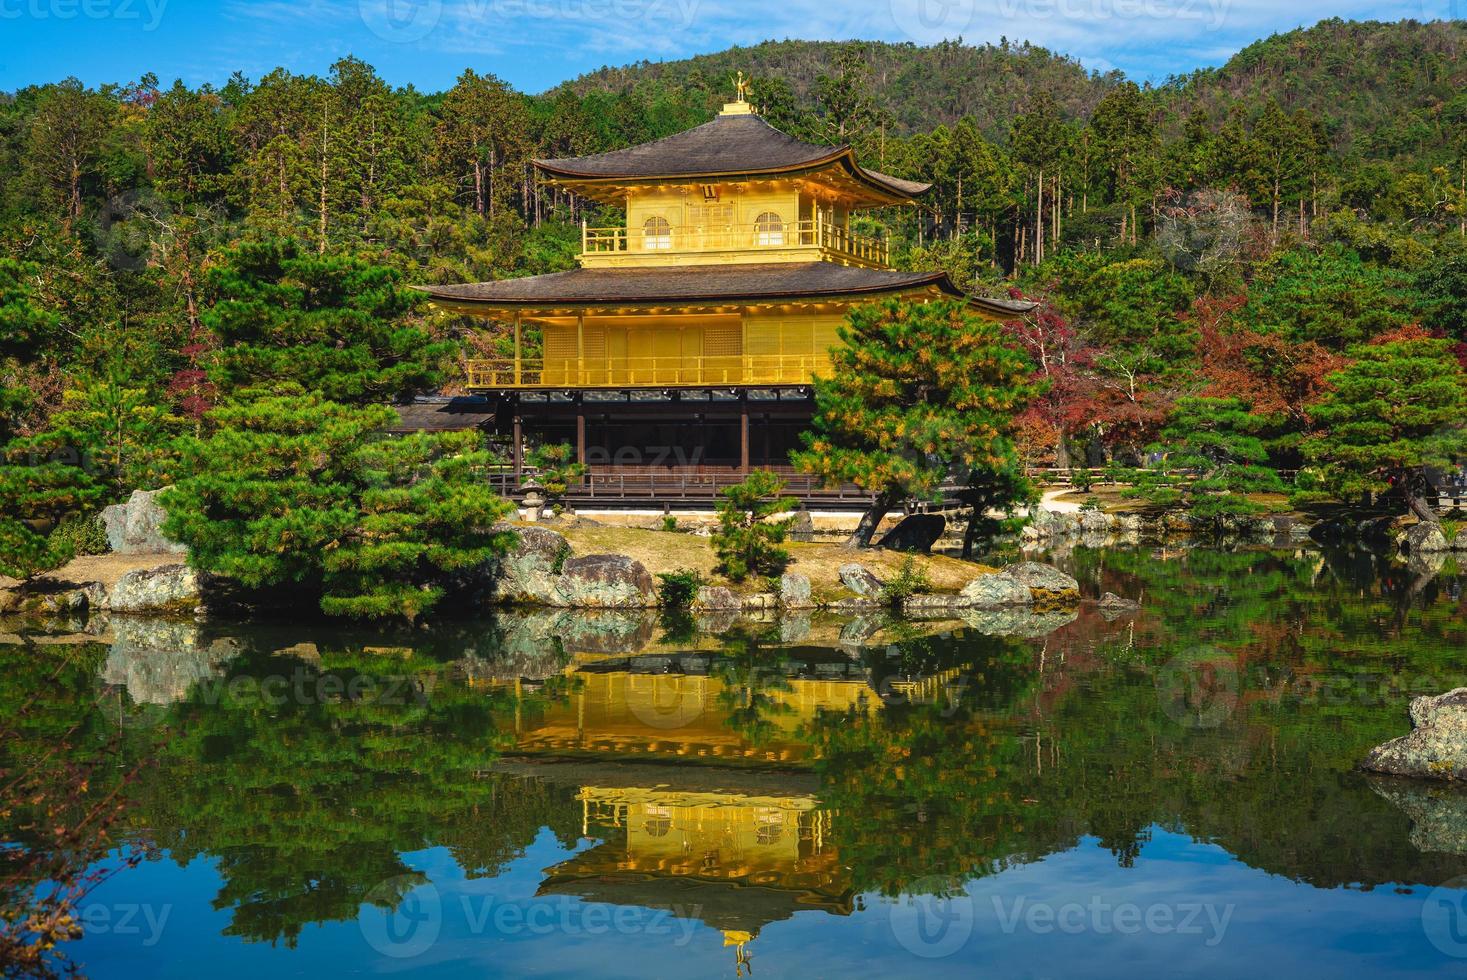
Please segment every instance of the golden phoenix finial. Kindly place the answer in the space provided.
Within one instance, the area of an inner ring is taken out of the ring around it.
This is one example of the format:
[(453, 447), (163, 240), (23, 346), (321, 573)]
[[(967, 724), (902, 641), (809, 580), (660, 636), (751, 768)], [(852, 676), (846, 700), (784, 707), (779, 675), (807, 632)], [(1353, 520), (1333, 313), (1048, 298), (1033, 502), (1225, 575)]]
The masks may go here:
[(737, 101), (743, 102), (747, 100), (750, 89), (749, 83), (745, 78), (742, 70), (737, 71), (736, 89)]

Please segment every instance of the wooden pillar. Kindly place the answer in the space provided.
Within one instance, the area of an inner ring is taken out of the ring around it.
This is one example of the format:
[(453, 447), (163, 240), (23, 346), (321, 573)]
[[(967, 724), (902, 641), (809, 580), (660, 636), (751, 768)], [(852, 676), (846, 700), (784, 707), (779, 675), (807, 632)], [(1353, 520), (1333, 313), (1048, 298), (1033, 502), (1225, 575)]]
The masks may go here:
[(585, 464), (586, 454), (586, 420), (583, 393), (577, 392), (575, 396), (576, 416), (576, 461), (581, 464)]
[(585, 345), (584, 340), (584, 314), (577, 314), (577, 359), (576, 372), (577, 384), (582, 386), (585, 382), (584, 371)]
[(512, 433), (512, 458), (514, 472), (517, 482), (522, 475), (523, 471), (523, 436), (522, 419), (518, 412), (518, 406), (516, 406), (513, 418)]
[(514, 359), (513, 370), (514, 382), (517, 388), (522, 382), (522, 332), (521, 313), (515, 312), (513, 322), (513, 355)]
[(748, 401), (748, 390), (742, 390), (739, 395), (740, 415), (740, 447), (741, 455), (740, 470), (741, 474), (748, 474), (750, 470), (750, 425)]

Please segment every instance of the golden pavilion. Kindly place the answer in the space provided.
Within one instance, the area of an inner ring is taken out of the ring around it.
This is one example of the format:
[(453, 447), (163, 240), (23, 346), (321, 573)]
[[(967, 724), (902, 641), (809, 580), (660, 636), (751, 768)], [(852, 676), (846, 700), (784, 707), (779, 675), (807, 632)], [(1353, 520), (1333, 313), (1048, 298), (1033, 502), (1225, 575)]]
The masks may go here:
[[(853, 305), (892, 296), (911, 300), (964, 297), (944, 272), (900, 272), (891, 268), (887, 241), (856, 231), (857, 216), (875, 209), (912, 205), (930, 186), (886, 175), (860, 165), (851, 147), (809, 144), (778, 131), (757, 115), (740, 83), (738, 96), (711, 122), (658, 141), (601, 154), (534, 162), (544, 180), (624, 213), (625, 221), (613, 227), (583, 227), (578, 267), (569, 271), (493, 282), (425, 287), (437, 307), (510, 324), (512, 356), (467, 363), (467, 388), (481, 396), (497, 432), (510, 440), (516, 474), (521, 472), (525, 440), (571, 443), (592, 477), (615, 475), (624, 488), (627, 476), (726, 475), (735, 480), (753, 467), (788, 471), (788, 455), (812, 416), (811, 380), (828, 371), (838, 328)], [(1033, 304), (969, 297), (972, 310), (995, 319), (1013, 319)]]

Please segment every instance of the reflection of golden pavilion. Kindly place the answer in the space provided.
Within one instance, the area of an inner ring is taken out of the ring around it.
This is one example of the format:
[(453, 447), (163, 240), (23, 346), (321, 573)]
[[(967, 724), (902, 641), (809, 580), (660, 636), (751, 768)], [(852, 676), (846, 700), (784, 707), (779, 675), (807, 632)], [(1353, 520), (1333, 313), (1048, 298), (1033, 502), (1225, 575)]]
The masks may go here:
[[(535, 710), (518, 711), (514, 720), (518, 750), (536, 754), (594, 754), (662, 755), (711, 760), (786, 763), (807, 760), (810, 747), (800, 733), (821, 712), (871, 711), (878, 702), (864, 669), (848, 661), (824, 664), (793, 676), (760, 674), (750, 677), (709, 674), (714, 657), (702, 653), (583, 662), (569, 670), (577, 686), (567, 697)], [(752, 732), (751, 716), (758, 724), (758, 734)]]
[(740, 965), (745, 961), (742, 945), (757, 936), (761, 927), (807, 909), (845, 916), (852, 911), (852, 889), (828, 837), (833, 812), (822, 810), (810, 796), (626, 787), (584, 786), (580, 791), (585, 835), (607, 837), (606, 842), (547, 870), (539, 894), (573, 895), (589, 901), (667, 909), (675, 916), (697, 919), (723, 932), (726, 944), (738, 946)]

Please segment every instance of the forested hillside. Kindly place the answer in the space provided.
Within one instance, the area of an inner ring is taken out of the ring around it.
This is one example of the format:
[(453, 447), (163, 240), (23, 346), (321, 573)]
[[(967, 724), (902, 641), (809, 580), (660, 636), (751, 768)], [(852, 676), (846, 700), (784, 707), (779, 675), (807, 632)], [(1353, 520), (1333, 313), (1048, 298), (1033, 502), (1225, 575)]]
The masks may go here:
[[(681, 62), (603, 71), (536, 96), (518, 92), (479, 66), (442, 94), (388, 86), (367, 63), (343, 58), (325, 78), (279, 70), (197, 89), (148, 76), (93, 90), (72, 79), (28, 87), (0, 101), (0, 445), (12, 463), (81, 457), (94, 481), (77, 490), (66, 473), (0, 466), (0, 494), (29, 495), (33, 517), (54, 517), (178, 477), (199, 454), (178, 441), (225, 425), (306, 424), (324, 408), (249, 413), (241, 400), (286, 386), (357, 407), (455, 384), (464, 352), (494, 348), (493, 328), (431, 314), (407, 285), (538, 274), (572, 266), (583, 219), (610, 224), (619, 218), (537, 181), (533, 159), (596, 152), (660, 137), (706, 121), (731, 94), (735, 69), (752, 75), (754, 99), (773, 123), (810, 141), (849, 142), (877, 169), (934, 184), (921, 207), (863, 218), (867, 231), (888, 234), (904, 268), (944, 268), (969, 290), (1022, 292), (1045, 301), (1041, 314), (1012, 328), (1045, 378), (1045, 397), (1026, 414), (1023, 448), (1030, 462), (1138, 460), (1186, 418), (1195, 426), (1252, 415), (1267, 465), (1292, 472), (1323, 456), (1322, 429), (1339, 373), (1383, 355), (1381, 371), (1443, 379), (1446, 416), (1467, 329), (1467, 26), (1327, 23), (1255, 43), (1224, 66), (1149, 89), (1028, 45), (981, 47), (778, 42)], [(1230, 414), (1196, 409), (1196, 396), (1236, 399)]]

